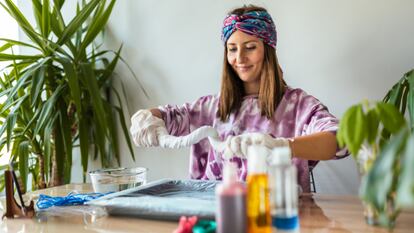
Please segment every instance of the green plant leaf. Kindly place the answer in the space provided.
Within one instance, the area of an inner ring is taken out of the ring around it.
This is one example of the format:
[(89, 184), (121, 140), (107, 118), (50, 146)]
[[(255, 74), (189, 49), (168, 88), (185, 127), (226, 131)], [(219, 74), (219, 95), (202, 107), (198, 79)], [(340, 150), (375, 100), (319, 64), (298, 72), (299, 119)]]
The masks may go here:
[[(129, 130), (126, 123), (125, 118), (123, 104), (122, 100), (120, 95), (116, 89), (112, 87), (112, 93), (114, 93), (116, 97), (119, 107), (115, 106), (114, 107), (116, 111), (117, 109), (119, 119), (123, 130), (124, 136), (126, 141), (132, 157), (135, 162), (135, 157), (129, 132)], [(126, 94), (123, 83), (121, 83), (122, 89), (124, 95), (124, 99), (126, 99)], [(127, 111), (127, 115), (131, 115), (128, 113)]]
[(412, 70), (406, 74), (407, 79), (409, 84), (407, 101), (409, 116), (411, 129), (414, 129), (414, 70)]
[(397, 109), (399, 109), (401, 104), (401, 97), (403, 93), (403, 87), (399, 81), (391, 90), (390, 93), (390, 97), (388, 103), (389, 103), (397, 107)]
[(34, 130), (34, 135), (36, 135), (41, 131), (39, 130), (43, 129), (46, 123), (52, 114), (54, 108), (60, 95), (62, 94), (63, 90), (65, 87), (65, 85), (61, 85), (57, 87), (55, 91), (52, 95), (46, 102), (43, 107), (41, 112), (39, 116), (39, 119)]
[(363, 109), (361, 104), (352, 106), (345, 114), (343, 126), (345, 130), (344, 130), (343, 134), (343, 139), (349, 150), (354, 156), (356, 156), (363, 142), (366, 137), (367, 126)]
[(41, 23), (42, 33), (44, 38), (48, 38), (50, 31), (50, 19), (49, 4), (49, 0), (43, 0), (42, 9), (42, 25)]
[(60, 11), (65, 1), (66, 0), (53, 0), (54, 4), (54, 6), (56, 6), (59, 11)]
[(29, 171), (29, 145), (28, 141), (23, 141), (19, 143), (19, 148), (18, 152), (19, 160), (19, 168), (20, 176), (22, 180), (24, 189), (26, 190), (27, 184), (27, 178)]
[[(103, 105), (100, 89), (98, 85), (96, 77), (91, 66), (91, 64), (83, 64), (81, 65), (82, 77), (82, 81), (84, 82), (87, 89), (86, 90), (89, 94), (91, 96), (94, 114), (94, 117), (96, 117), (98, 122), (97, 126), (103, 129), (107, 129), (108, 127), (106, 123), (105, 116), (106, 118), (106, 112)], [(105, 130), (102, 135), (103, 137), (108, 136), (106, 131), (105, 133)]]
[[(115, 155), (116, 160), (118, 164), (119, 167), (120, 165), (120, 158), (118, 153), (119, 151), (118, 135), (117, 134), (115, 117), (114, 119), (113, 114), (113, 110), (110, 103), (105, 103), (104, 101), (105, 105), (105, 108), (107, 112), (112, 113), (107, 115), (108, 119), (107, 121), (108, 125), (109, 136), (108, 137), (110, 144), (110, 150), (108, 154), (109, 155)], [(108, 161), (112, 161), (112, 157), (111, 159)]]
[[(95, 38), (98, 34), (98, 33), (102, 31), (107, 22), (112, 11), (113, 7), (115, 3), (115, 0), (111, 0), (110, 4), (109, 5), (105, 11), (101, 14), (97, 14), (96, 18), (93, 19), (91, 24), (82, 43), (81, 42), (80, 50), (83, 51)], [(101, 4), (103, 5), (106, 3), (104, 2)]]
[(30, 94), (31, 106), (34, 107), (36, 103), (37, 100), (41, 98), (41, 92), (44, 82), (45, 73), (45, 69), (43, 66), (41, 67), (33, 73), (32, 83), (31, 86), (32, 86)]
[(10, 91), (9, 92), (8, 96), (9, 98), (6, 102), (6, 103), (12, 101), (12, 99), (17, 93), (24, 85), (29, 77), (40, 67), (48, 61), (50, 60), (50, 58), (46, 58), (41, 61), (32, 65), (30, 65), (23, 71), (18, 75), (15, 76), (20, 76), (16, 84), (12, 86)]
[(17, 115), (13, 113), (11, 114), (9, 114), (9, 115), (6, 122), (7, 132), (7, 141), (6, 139), (7, 145), (7, 150), (9, 150), (11, 141), (12, 133), (12, 132), (17, 120)]
[(0, 47), (0, 52), (2, 52), (12, 47), (14, 45), (10, 43), (8, 43), (4, 44), (4, 45)]
[(33, 7), (33, 11), (37, 25), (37, 26), (40, 30), (44, 30), (42, 28), (42, 5), (41, 0), (32, 0)]
[[(349, 117), (355, 110), (356, 108), (353, 106), (347, 110), (342, 117), (339, 123), (338, 131), (337, 134), (337, 138), (339, 145), (341, 148), (345, 146), (346, 146), (346, 140), (348, 140), (347, 127), (348, 123)], [(346, 137), (347, 139), (345, 139)]]
[(0, 61), (5, 61), (18, 60), (33, 59), (33, 60), (42, 58), (44, 56), (40, 55), (16, 55), (10, 54), (0, 53)]
[(4, 41), (12, 45), (14, 45), (28, 47), (38, 50), (40, 50), (40, 48), (30, 44), (19, 41), (14, 40), (5, 38), (0, 38), (0, 41)]
[[(8, 112), (8, 114), (10, 114), (14, 112), (15, 110), (19, 108), (22, 103), (27, 97), (27, 95), (21, 97), (13, 99), (9, 99), (5, 104), (1, 106), (0, 114), (4, 114), (3, 113), (10, 110), (10, 108), (13, 108), (11, 112)], [(12, 101), (14, 102), (9, 102)]]
[(54, 128), (56, 124), (56, 121), (59, 115), (59, 112), (56, 112), (55, 114), (47, 124), (45, 127), (43, 138), (44, 144), (44, 159), (45, 167), (44, 165), (45, 171), (45, 181), (49, 181), (49, 177), (50, 169), (49, 169), (51, 162), (51, 158), (53, 146), (52, 145), (52, 136)]
[(3, 7), (3, 8), (7, 10), (12, 17), (15, 18), (16, 21), (28, 37), (39, 46), (43, 51), (44, 49), (44, 44), (42, 40), (24, 16), (18, 8), (13, 2), (12, 0), (5, 0), (6, 5), (4, 5), (1, 1), (0, 3)]
[(79, 124), (78, 128), (79, 132), (79, 138), (81, 155), (81, 159), (83, 171), (83, 177), (85, 177), (88, 166), (89, 146), (88, 123), (85, 121), (83, 114), (82, 116), (79, 116)]
[(369, 109), (366, 115), (366, 122), (367, 126), (366, 130), (367, 134), (367, 140), (369, 144), (373, 144), (376, 142), (378, 130), (379, 128), (379, 120), (377, 115), (377, 111), (374, 110), (376, 109)]
[(390, 194), (395, 174), (393, 168), (398, 161), (397, 159), (402, 151), (405, 145), (406, 140), (408, 136), (408, 131), (404, 127), (395, 137), (391, 138), (389, 142), (387, 142), (383, 150), (379, 154), (373, 165), (364, 178), (361, 184), (360, 194), (363, 199), (372, 203), (378, 208), (383, 209), (386, 203), (387, 197)]
[(67, 116), (66, 111), (67, 107), (65, 103), (62, 101), (60, 101), (59, 105), (59, 115), (60, 125), (59, 129), (61, 132), (62, 139), (65, 150), (65, 159), (63, 175), (63, 179), (65, 184), (71, 183), (70, 182), (71, 175), (72, 161), (72, 145), (71, 128), (71, 124)]
[(63, 137), (61, 133), (61, 128), (60, 130), (61, 125), (59, 120), (58, 119), (55, 123), (54, 132), (55, 152), (54, 156), (55, 156), (54, 160), (55, 160), (57, 167), (57, 173), (59, 174), (59, 178), (63, 179), (64, 175), (64, 170), (65, 164), (67, 160), (66, 158), (65, 147), (63, 140)]
[(55, 3), (52, 9), (51, 19), (52, 17), (51, 24), (51, 29), (53, 32), (57, 37), (57, 38), (61, 38), (62, 36), (63, 30), (66, 28), (65, 23), (58, 6)]
[(401, 173), (397, 190), (397, 205), (401, 207), (405, 207), (414, 206), (414, 161), (414, 135), (413, 132), (407, 141), (405, 151), (404, 149), (403, 155), (401, 159), (401, 167), (402, 165)]
[(91, 0), (72, 20), (67, 26), (62, 33), (61, 37), (58, 39), (57, 43), (58, 45), (62, 45), (66, 43), (78, 29), (78, 28), (82, 26), (82, 25), (95, 8), (99, 2), (101, 0)]
[[(125, 117), (123, 113), (123, 109), (118, 107), (115, 107), (118, 113), (121, 125), (127, 145), (132, 157), (133, 161), (135, 161), (135, 157), (133, 149), (131, 140), (128, 132), (129, 132), (125, 121)], [(117, 153), (119, 153), (118, 151)]]
[(115, 56), (112, 60), (106, 67), (105, 71), (102, 77), (102, 81), (104, 82), (110, 78), (111, 77), (116, 66), (120, 57), (120, 55), (122, 48), (122, 44), (116, 53), (115, 52)]
[(71, 95), (75, 103), (77, 111), (78, 111), (78, 115), (82, 115), (83, 114), (81, 100), (81, 89), (79, 84), (79, 80), (76, 69), (73, 63), (68, 59), (64, 58), (60, 58), (59, 61), (62, 65), (64, 69), (65, 75), (68, 82), (69, 87)]
[(376, 110), (380, 120), (384, 127), (386, 129), (391, 133), (393, 134), (398, 132), (405, 124), (405, 119), (404, 117), (394, 105), (386, 103), (384, 103), (379, 102), (376, 106)]

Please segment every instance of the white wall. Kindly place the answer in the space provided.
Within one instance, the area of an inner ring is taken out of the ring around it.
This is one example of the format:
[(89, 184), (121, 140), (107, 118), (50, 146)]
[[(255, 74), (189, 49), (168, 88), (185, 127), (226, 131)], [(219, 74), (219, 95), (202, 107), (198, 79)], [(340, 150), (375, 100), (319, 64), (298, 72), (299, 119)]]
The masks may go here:
[[(220, 77), (223, 48), (220, 38), (221, 23), (226, 13), (231, 9), (246, 3), (254, 3), (267, 8), (275, 20), (278, 33), (277, 51), (288, 85), (299, 87), (314, 95), (327, 105), (333, 114), (340, 117), (348, 107), (363, 99), (380, 100), (391, 85), (401, 77), (404, 72), (414, 67), (414, 13), (414, 1), (410, 0), (391, 1), (387, 0), (327, 0), (299, 1), (279, 0), (271, 1), (161, 0), (156, 1), (144, 0), (124, 0), (117, 3), (109, 23), (107, 46), (116, 49), (122, 42), (124, 45), (123, 56), (131, 66), (150, 95), (150, 99), (146, 99), (123, 65), (117, 70), (126, 85), (128, 104), (131, 115), (138, 109), (167, 104), (179, 104), (194, 100), (202, 95), (219, 92)], [(122, 151), (122, 166), (144, 166), (150, 169), (149, 176), (150, 180), (166, 177), (179, 178), (186, 178), (188, 171), (188, 158), (189, 150), (144, 149), (136, 148), (137, 158), (134, 165), (125, 146)], [(318, 192), (325, 193), (356, 194), (358, 187), (358, 177), (353, 159), (349, 158), (337, 161), (321, 162), (315, 171)]]

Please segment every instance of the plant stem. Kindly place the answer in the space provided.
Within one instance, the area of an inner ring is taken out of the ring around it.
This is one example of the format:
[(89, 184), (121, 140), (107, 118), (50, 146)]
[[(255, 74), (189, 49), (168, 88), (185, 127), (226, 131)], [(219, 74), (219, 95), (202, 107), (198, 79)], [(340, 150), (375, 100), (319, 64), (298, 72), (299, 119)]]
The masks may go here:
[(62, 178), (59, 173), (57, 159), (56, 151), (55, 148), (52, 151), (52, 156), (51, 154), (52, 161), (51, 178), (50, 186), (52, 187), (62, 185)]
[(46, 188), (45, 175), (45, 169), (44, 158), (42, 154), (40, 153), (38, 154), (37, 154), (39, 161), (39, 174), (38, 187), (39, 189), (43, 189)]

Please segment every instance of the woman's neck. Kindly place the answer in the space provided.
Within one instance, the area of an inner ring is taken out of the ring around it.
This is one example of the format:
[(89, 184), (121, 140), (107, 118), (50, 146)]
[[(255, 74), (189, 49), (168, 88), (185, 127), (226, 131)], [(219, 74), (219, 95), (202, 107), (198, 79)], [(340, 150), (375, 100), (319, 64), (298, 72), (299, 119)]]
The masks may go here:
[(250, 82), (245, 82), (243, 83), (244, 87), (245, 95), (250, 95), (259, 94), (260, 86), (260, 82), (256, 82), (248, 83)]

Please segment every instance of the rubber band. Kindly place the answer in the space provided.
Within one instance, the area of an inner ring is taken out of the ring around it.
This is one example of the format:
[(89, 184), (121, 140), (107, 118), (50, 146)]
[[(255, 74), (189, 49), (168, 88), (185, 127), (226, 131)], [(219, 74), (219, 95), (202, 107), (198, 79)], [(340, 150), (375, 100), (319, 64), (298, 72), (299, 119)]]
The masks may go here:
[(85, 202), (93, 200), (108, 194), (112, 192), (106, 193), (93, 193), (79, 194), (71, 192), (67, 196), (61, 197), (60, 196), (54, 197), (43, 194), (40, 194), (39, 199), (36, 204), (36, 206), (40, 209), (46, 209), (53, 206), (62, 206), (79, 205), (83, 205)]

